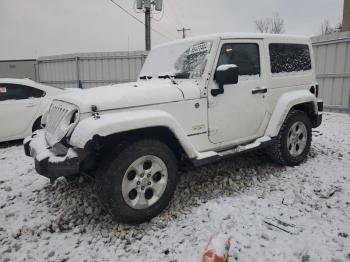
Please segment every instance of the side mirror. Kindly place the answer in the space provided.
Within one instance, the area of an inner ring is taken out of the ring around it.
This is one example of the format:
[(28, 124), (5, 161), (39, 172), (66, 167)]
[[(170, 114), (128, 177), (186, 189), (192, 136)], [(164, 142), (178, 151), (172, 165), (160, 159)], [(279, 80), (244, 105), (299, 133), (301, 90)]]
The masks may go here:
[(238, 82), (239, 69), (237, 65), (233, 64), (223, 64), (225, 65), (220, 65), (216, 70), (215, 75), (215, 79), (219, 86), (219, 89), (212, 89), (210, 93), (214, 96), (224, 93), (224, 85), (231, 84), (237, 84)]

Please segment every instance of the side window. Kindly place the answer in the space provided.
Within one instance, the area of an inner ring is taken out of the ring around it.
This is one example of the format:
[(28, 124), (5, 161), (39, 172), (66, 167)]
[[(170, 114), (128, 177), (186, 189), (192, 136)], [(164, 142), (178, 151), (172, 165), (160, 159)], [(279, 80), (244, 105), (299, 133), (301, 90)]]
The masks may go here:
[(41, 90), (31, 87), (22, 85), (14, 84), (1, 84), (0, 82), (0, 101), (11, 100), (19, 100), (31, 98), (38, 98), (43, 96), (44, 94), (45, 93)]
[(308, 45), (298, 44), (270, 44), (269, 47), (270, 59), (271, 67), (271, 71), (273, 74), (278, 73), (287, 73), (294, 72), (307, 71), (311, 69), (311, 60), (310, 53)]
[(44, 96), (44, 91), (43, 91), (39, 89), (27, 86), (25, 86), (28, 97), (29, 98), (39, 98)]
[(260, 75), (260, 63), (259, 48), (258, 44), (252, 43), (233, 43), (231, 44), (224, 44), (221, 50), (218, 63), (218, 66), (225, 64), (236, 64), (239, 68), (239, 75), (249, 75), (247, 76), (256, 75)]

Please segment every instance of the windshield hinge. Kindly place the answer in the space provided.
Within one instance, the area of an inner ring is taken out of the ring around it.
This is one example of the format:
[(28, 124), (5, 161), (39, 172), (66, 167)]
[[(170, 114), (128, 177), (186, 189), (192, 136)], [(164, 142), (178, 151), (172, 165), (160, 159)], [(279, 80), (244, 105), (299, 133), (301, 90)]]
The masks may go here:
[(208, 107), (211, 108), (215, 107), (217, 105), (217, 101), (213, 99), (209, 99), (208, 102)]

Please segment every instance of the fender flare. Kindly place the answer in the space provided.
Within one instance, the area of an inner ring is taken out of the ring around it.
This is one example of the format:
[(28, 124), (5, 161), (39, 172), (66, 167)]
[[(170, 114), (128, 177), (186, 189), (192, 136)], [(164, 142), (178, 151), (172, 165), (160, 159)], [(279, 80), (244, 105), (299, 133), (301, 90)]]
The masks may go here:
[(305, 103), (312, 102), (314, 107), (314, 111), (317, 115), (317, 104), (316, 97), (307, 90), (299, 90), (295, 91), (289, 92), (283, 95), (279, 98), (271, 117), (267, 128), (265, 134), (266, 136), (273, 137), (277, 136), (282, 125), (284, 121), (292, 107), (301, 104)]
[(179, 142), (187, 156), (192, 159), (197, 157), (198, 153), (194, 148), (191, 143), (185, 132), (175, 118), (165, 111), (157, 110), (135, 110), (133, 111), (125, 111), (103, 114), (98, 118), (91, 116), (82, 120), (76, 127), (72, 133), (70, 140), (71, 145), (78, 148), (84, 148), (87, 143), (96, 135), (104, 137), (123, 132), (145, 128), (154, 127), (165, 127), (169, 129)]

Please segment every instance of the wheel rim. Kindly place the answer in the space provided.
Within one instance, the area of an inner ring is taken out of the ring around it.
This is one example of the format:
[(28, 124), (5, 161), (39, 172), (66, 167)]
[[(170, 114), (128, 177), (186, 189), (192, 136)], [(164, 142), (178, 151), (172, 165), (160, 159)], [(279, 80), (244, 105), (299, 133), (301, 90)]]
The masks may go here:
[(289, 152), (291, 156), (295, 157), (299, 156), (303, 153), (306, 146), (308, 137), (307, 136), (307, 129), (304, 123), (299, 121), (295, 123), (294, 123), (289, 130), (287, 138), (287, 147)]
[(147, 155), (139, 158), (134, 161), (128, 168), (123, 177), (122, 186), (122, 192), (123, 198), (128, 205), (132, 208), (137, 209), (144, 209), (149, 207), (156, 203), (162, 196), (166, 188), (168, 179), (168, 172), (165, 164), (161, 158), (151, 155)]

